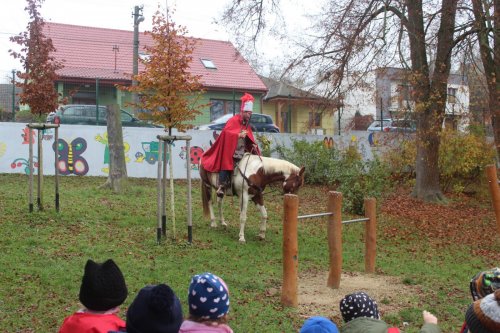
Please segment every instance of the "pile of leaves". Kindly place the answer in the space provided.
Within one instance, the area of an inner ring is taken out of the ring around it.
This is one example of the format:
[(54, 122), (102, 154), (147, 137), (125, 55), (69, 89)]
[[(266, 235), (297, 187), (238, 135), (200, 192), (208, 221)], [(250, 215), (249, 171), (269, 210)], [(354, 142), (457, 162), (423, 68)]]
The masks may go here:
[(484, 198), (472, 197), (461, 194), (447, 194), (449, 200), (448, 204), (428, 203), (412, 198), (409, 189), (399, 189), (388, 196), (381, 207), (381, 212), (396, 221), (397, 225), (391, 224), (383, 225), (384, 233), (387, 237), (398, 237), (402, 238), (425, 237), (431, 246), (444, 247), (452, 244), (469, 246), (473, 254), (484, 257), (491, 261), (493, 265), (498, 265), (498, 249), (495, 245), (498, 240), (498, 234), (494, 212), (491, 203), (491, 199), (486, 196)]

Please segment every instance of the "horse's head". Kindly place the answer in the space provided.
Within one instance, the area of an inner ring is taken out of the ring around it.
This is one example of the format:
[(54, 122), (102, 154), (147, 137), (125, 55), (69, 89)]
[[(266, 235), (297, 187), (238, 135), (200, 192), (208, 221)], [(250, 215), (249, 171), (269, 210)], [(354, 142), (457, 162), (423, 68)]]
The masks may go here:
[(298, 173), (297, 172), (293, 172), (284, 180), (283, 185), (283, 190), (285, 194), (295, 194), (304, 183), (304, 175), (305, 167), (301, 167)]

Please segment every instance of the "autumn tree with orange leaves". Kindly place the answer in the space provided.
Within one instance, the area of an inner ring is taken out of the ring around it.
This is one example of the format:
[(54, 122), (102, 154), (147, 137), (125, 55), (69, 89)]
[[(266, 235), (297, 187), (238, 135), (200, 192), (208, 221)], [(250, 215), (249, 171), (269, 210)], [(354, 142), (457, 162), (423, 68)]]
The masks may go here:
[(128, 91), (137, 93), (140, 97), (139, 103), (133, 103), (132, 105), (149, 111), (142, 116), (147, 119), (165, 126), (170, 134), (173, 127), (182, 132), (192, 127), (191, 123), (200, 113), (199, 108), (204, 107), (197, 102), (203, 93), (200, 75), (194, 75), (188, 71), (192, 59), (192, 55), (195, 45), (195, 41), (186, 37), (186, 28), (176, 25), (170, 19), (158, 10), (153, 17), (153, 27), (151, 32), (145, 32), (153, 38), (153, 45), (144, 48), (148, 55), (147, 59), (141, 59), (146, 69), (133, 78), (138, 82), (137, 86), (121, 87)]
[(23, 89), (20, 95), (20, 103), (29, 105), (31, 113), (41, 115), (53, 111), (57, 108), (59, 96), (54, 83), (57, 78), (56, 71), (64, 66), (51, 55), (55, 50), (51, 39), (46, 37), (43, 32), (43, 27), (45, 23), (39, 12), (43, 0), (27, 0), (27, 5), (25, 9), (29, 14), (30, 20), (25, 31), (16, 36), (10, 38), (11, 41), (21, 45), (20, 53), (9, 49), (10, 54), (15, 58), (19, 59), (24, 68), (24, 72), (17, 71), (17, 76), (24, 81), (18, 82), (15, 84)]

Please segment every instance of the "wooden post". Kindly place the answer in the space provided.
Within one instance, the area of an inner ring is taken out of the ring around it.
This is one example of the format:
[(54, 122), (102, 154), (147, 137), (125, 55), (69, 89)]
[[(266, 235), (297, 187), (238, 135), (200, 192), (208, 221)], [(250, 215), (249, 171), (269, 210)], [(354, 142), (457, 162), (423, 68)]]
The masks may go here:
[(298, 195), (286, 194), (284, 197), (283, 243), (283, 281), (281, 299), (281, 303), (285, 306), (294, 307), (298, 307), (298, 239), (297, 235), (298, 213)]
[(170, 187), (170, 199), (171, 215), (170, 222), (171, 220), (172, 232), (172, 239), (176, 240), (176, 223), (175, 200), (175, 196), (174, 175), (173, 162), (172, 153), (172, 143), (173, 143), (175, 139), (170, 141), (169, 141), (167, 146), (168, 148), (168, 155), (169, 173), (170, 177), (169, 181)]
[(54, 145), (55, 149), (54, 148), (55, 158), (55, 187), (55, 200), (56, 212), (59, 212), (60, 208), (59, 193), (59, 172), (58, 168), (59, 164), (59, 149), (58, 142), (59, 138), (58, 133), (58, 127), (56, 127), (55, 130), (55, 141)]
[(488, 179), (489, 187), (492, 199), (492, 202), (495, 214), (498, 234), (500, 235), (500, 190), (498, 185), (498, 181), (496, 167), (495, 165), (487, 165), (486, 168), (486, 174)]
[(167, 166), (168, 162), (167, 157), (169, 156), (167, 152), (167, 142), (163, 141), (162, 142), (163, 146), (162, 155), (162, 161), (163, 165), (162, 174), (163, 172), (162, 179), (162, 225), (161, 223), (162, 233), (163, 237), (166, 238), (166, 229), (167, 229), (166, 225), (167, 221), (166, 208), (166, 188), (167, 170)]
[(376, 198), (365, 198), (364, 204), (365, 206), (365, 217), (370, 218), (365, 224), (365, 273), (375, 273), (376, 246), (376, 223), (377, 225), (376, 216)]
[(328, 219), (328, 232), (327, 230), (328, 239), (330, 266), (329, 274), (327, 284), (328, 287), (338, 289), (340, 285), (340, 281), (342, 268), (342, 217), (341, 213), (342, 201), (343, 196), (341, 192), (330, 191), (328, 194), (328, 212), (333, 213)]
[(38, 176), (37, 201), (38, 209), (43, 212), (43, 156), (43, 129), (38, 129), (38, 144), (37, 148), (38, 154)]
[(32, 140), (33, 136), (33, 130), (30, 126), (29, 129), (29, 139), (28, 137), (29, 145), (29, 159), (28, 163), (29, 173), (29, 212), (32, 213), (33, 211), (33, 177), (34, 171), (33, 142)]
[(163, 140), (159, 139), (158, 146), (158, 154), (157, 177), (157, 244), (161, 244), (162, 232), (162, 205), (164, 205), (164, 202), (162, 202), (162, 185), (163, 181), (162, 176), (162, 161), (163, 157), (162, 150), (162, 141)]
[(191, 180), (191, 168), (190, 145), (190, 139), (186, 140), (186, 153), (187, 175), (187, 207), (188, 211), (187, 212), (188, 237), (188, 241), (191, 245), (192, 241), (192, 208), (191, 187), (192, 189)]

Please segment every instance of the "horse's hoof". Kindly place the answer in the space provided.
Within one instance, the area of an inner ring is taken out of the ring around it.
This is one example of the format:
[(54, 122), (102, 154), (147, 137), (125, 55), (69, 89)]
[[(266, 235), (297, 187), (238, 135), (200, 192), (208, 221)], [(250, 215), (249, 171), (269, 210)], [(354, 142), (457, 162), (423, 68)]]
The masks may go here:
[(259, 234), (258, 236), (259, 240), (265, 240), (265, 234)]
[(239, 241), (240, 244), (245, 244), (246, 242), (244, 238), (240, 238)]
[(228, 228), (228, 224), (224, 221), (220, 223), (222, 224), (221, 225), (226, 228), (227, 226)]
[(210, 224), (211, 229), (212, 228), (216, 228), (217, 226), (218, 225), (214, 222)]

